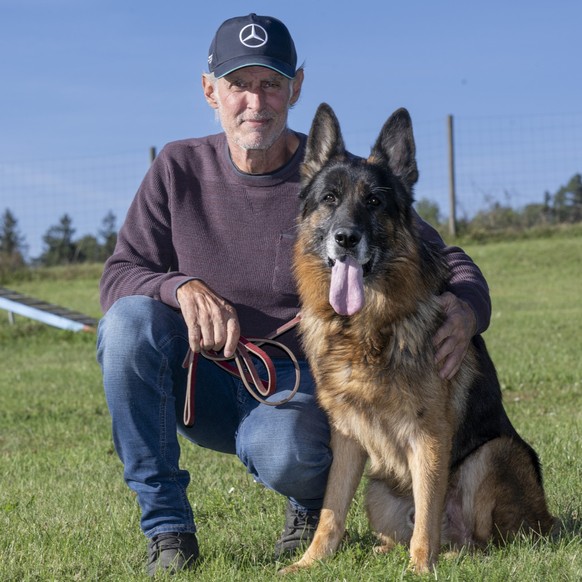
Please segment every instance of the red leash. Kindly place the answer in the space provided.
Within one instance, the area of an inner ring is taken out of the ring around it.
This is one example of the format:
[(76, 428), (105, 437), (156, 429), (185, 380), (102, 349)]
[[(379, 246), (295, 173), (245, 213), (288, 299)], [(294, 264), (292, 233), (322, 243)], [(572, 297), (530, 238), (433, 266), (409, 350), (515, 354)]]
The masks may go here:
[[(284, 404), (291, 400), (297, 392), (300, 382), (300, 368), (296, 357), (288, 347), (274, 339), (297, 325), (300, 320), (300, 313), (295, 318), (283, 325), (265, 338), (250, 338), (240, 337), (234, 356), (230, 358), (226, 358), (213, 351), (202, 350), (200, 354), (234, 376), (240, 378), (248, 392), (258, 401), (269, 406), (276, 406)], [(276, 372), (273, 362), (266, 352), (259, 347), (265, 344), (276, 347), (283, 351), (292, 362), (295, 369), (295, 385), (289, 396), (279, 401), (268, 401), (264, 398), (276, 393)], [(184, 425), (190, 427), (194, 425), (196, 370), (199, 354), (189, 349), (183, 364), (183, 368), (188, 368), (187, 386), (184, 410)], [(259, 375), (252, 359), (253, 355), (263, 363), (267, 373), (267, 379), (263, 380)]]

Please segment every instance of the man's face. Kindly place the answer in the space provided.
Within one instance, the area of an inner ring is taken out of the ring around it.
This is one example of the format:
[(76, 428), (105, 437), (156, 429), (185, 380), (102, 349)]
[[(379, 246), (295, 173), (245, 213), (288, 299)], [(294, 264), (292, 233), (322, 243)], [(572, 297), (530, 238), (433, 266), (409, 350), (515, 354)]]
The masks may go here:
[(240, 69), (218, 80), (210, 93), (205, 89), (207, 100), (218, 112), (221, 124), (230, 143), (235, 144), (245, 150), (265, 150), (270, 148), (282, 134), (286, 126), (289, 107), (297, 100), (302, 79), (290, 80), (269, 68), (258, 66), (252, 66)]

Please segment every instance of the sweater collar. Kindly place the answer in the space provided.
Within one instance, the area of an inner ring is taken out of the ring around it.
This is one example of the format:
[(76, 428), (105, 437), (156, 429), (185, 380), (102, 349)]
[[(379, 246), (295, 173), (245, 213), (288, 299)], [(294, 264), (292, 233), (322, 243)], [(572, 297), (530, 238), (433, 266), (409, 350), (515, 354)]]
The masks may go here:
[(223, 143), (221, 149), (221, 153), (223, 162), (230, 172), (250, 185), (259, 186), (271, 186), (293, 179), (293, 181), (299, 177), (299, 168), (304, 156), (307, 137), (304, 133), (294, 132), (299, 139), (299, 146), (288, 162), (278, 169), (273, 172), (265, 174), (250, 174), (240, 171), (232, 161), (225, 134), (221, 134)]

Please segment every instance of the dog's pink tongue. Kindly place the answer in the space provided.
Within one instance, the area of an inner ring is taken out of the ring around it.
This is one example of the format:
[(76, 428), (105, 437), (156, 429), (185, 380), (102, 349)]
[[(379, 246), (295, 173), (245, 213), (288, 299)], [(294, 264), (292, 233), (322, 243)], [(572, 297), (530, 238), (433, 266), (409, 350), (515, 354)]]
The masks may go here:
[(363, 307), (364, 301), (363, 274), (362, 266), (352, 257), (347, 256), (336, 260), (332, 268), (329, 301), (334, 310), (341, 315), (346, 315), (350, 316), (356, 313)]

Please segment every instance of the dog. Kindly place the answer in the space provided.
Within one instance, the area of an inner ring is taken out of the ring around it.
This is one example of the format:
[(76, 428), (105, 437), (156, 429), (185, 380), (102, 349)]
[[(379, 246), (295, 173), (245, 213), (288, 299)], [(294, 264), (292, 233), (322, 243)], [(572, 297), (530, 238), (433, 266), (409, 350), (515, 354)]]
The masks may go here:
[(378, 551), (387, 552), (397, 544), (409, 545), (411, 570), (424, 574), (435, 566), (441, 546), (483, 548), (490, 542), (501, 543), (524, 531), (546, 536), (557, 526), (547, 507), (538, 455), (517, 433), (504, 410), (496, 372), (481, 336), (474, 337), (459, 371), (451, 381), (440, 379), (431, 339), (445, 318), (436, 297), (446, 290), (448, 270), (438, 250), (419, 238), (413, 204), (413, 187), (418, 178), (411, 118), (406, 109), (399, 109), (387, 120), (367, 160), (347, 153), (337, 118), (325, 102), (318, 109), (309, 134), (301, 174), (301, 206), (294, 257), (294, 268), (301, 304), (300, 335), (316, 382), (318, 401), (329, 417), (333, 458), (319, 524), (313, 540), (301, 559), (280, 572), (284, 574), (302, 569), (335, 552), (343, 537), (348, 510), (369, 459), (369, 481), (366, 494), (366, 511), (371, 526), (380, 541)]

